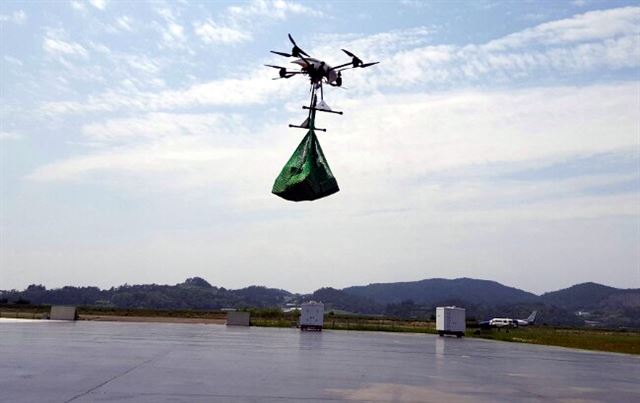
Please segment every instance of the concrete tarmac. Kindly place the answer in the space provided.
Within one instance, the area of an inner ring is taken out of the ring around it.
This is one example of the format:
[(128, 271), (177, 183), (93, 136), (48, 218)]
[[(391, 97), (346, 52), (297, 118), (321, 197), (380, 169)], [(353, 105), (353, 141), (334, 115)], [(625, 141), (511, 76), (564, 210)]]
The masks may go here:
[(94, 322), (53, 322), (43, 321), (0, 321), (0, 402), (296, 402), (300, 401), (427, 402), (515, 402), (538, 401), (571, 402), (640, 402), (640, 357), (636, 356), (472, 339), (441, 338), (431, 335), (344, 331), (302, 332), (292, 329), (229, 327), (217, 325)]

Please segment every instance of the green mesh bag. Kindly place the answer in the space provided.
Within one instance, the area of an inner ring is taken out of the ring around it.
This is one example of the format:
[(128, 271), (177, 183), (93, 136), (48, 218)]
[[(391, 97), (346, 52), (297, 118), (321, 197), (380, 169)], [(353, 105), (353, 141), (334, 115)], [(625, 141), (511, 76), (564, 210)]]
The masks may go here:
[(338, 185), (325, 158), (312, 126), (284, 167), (273, 185), (272, 193), (287, 200), (294, 201), (311, 201), (325, 197), (339, 191)]

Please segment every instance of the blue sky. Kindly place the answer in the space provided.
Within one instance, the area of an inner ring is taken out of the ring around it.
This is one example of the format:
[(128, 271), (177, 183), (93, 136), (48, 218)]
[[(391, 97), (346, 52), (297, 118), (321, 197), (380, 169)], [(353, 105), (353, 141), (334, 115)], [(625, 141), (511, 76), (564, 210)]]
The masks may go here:
[[(0, 200), (0, 289), (23, 288), (32, 282), (54, 287), (71, 284), (107, 287), (127, 283), (175, 283), (196, 275), (230, 289), (256, 284), (307, 292), (322, 287), (437, 278), (471, 277), (491, 279), (538, 293), (589, 280), (620, 287), (640, 287), (640, 7), (633, 1), (512, 2), (500, 1), (303, 2), (266, 0), (239, 2), (120, 2), (110, 1), (0, 2), (1, 55)], [(319, 139), (342, 191), (312, 203), (289, 203), (270, 194), (271, 184), (304, 133), (286, 127), (302, 121), (308, 86), (302, 78), (272, 81), (275, 71), (261, 65), (289, 63), (268, 50), (289, 51), (289, 31), (305, 51), (334, 65), (348, 61), (339, 49), (348, 48), (366, 61), (382, 61), (373, 68), (344, 72), (344, 89), (328, 88), (325, 100), (345, 116), (321, 116), (319, 124), (330, 130)]]

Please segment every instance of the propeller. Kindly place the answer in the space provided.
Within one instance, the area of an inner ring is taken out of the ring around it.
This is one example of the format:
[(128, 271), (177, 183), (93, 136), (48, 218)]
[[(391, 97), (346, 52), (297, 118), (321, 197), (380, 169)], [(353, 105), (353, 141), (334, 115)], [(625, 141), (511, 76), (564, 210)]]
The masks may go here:
[(379, 61), (377, 62), (372, 62), (363, 64), (359, 67), (363, 68), (367, 67), (380, 63)]
[(287, 71), (285, 67), (273, 65), (266, 64), (263, 66), (274, 68), (279, 70), (279, 77), (275, 78), (274, 79), (274, 80), (279, 79), (283, 79), (281, 78), (287, 79), (294, 76), (295, 75), (300, 74), (304, 74), (303, 72), (291, 71)]
[(342, 51), (352, 58), (351, 68), (356, 68), (358, 67), (363, 68), (371, 66), (379, 63), (380, 62), (363, 63), (363, 61), (354, 54), (346, 49), (342, 49)]
[(275, 51), (269, 51), (272, 53), (286, 57), (291, 57), (292, 55), (287, 53)]
[(291, 52), (293, 56), (297, 57), (301, 57), (301, 55), (303, 55), (309, 57), (311, 57), (309, 55), (300, 48), (299, 48), (290, 33), (288, 36), (290, 40), (294, 46)]
[(342, 49), (342, 51), (352, 58), (352, 64), (353, 68), (359, 67), (359, 66), (363, 64), (362, 60), (357, 57), (356, 55), (349, 51), (344, 49)]
[(265, 64), (265, 66), (274, 68), (279, 69), (279, 74), (280, 78), (284, 78), (287, 74), (286, 68), (284, 67), (272, 65), (269, 65)]
[(298, 47), (291, 34), (288, 34), (289, 39), (294, 46), (293, 47), (290, 53), (275, 51), (271, 51), (271, 53), (286, 57), (294, 57), (303, 58), (303, 55), (307, 57), (311, 57), (308, 54), (299, 47)]

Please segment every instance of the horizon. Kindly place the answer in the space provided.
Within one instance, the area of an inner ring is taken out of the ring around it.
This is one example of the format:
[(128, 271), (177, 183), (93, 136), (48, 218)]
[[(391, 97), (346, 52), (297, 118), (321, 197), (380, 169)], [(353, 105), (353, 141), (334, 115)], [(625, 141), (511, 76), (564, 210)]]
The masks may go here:
[(410, 281), (399, 281), (391, 283), (379, 283), (357, 284), (339, 288), (328, 286), (321, 286), (312, 290), (306, 291), (292, 291), (283, 287), (260, 285), (262, 284), (252, 284), (234, 288), (226, 287), (223, 285), (212, 283), (207, 279), (201, 276), (192, 276), (174, 284), (164, 283), (141, 283), (133, 284), (125, 283), (118, 285), (106, 286), (102, 287), (94, 285), (73, 285), (69, 284), (58, 287), (50, 287), (45, 284), (35, 283), (30, 284), (22, 289), (4, 290), (0, 288), (0, 291), (25, 291), (30, 285), (43, 286), (48, 290), (53, 290), (62, 288), (67, 286), (80, 288), (85, 287), (96, 287), (102, 290), (107, 290), (113, 288), (118, 288), (124, 286), (151, 285), (164, 286), (176, 286), (182, 284), (188, 279), (199, 278), (208, 282), (212, 287), (221, 288), (228, 290), (239, 290), (251, 287), (262, 287), (283, 290), (295, 294), (302, 295), (311, 294), (316, 291), (325, 288), (332, 288), (337, 290), (341, 290), (352, 287), (364, 287), (372, 285), (402, 283), (408, 283), (435, 280), (446, 280), (450, 281), (457, 280), (468, 280), (494, 282), (506, 287), (516, 289), (539, 296), (548, 293), (564, 290), (576, 286), (588, 284), (593, 284), (613, 288), (620, 290), (637, 290), (640, 288), (626, 288), (616, 287), (606, 284), (589, 281), (576, 283), (565, 287), (544, 291), (540, 293), (492, 280), (481, 278), (471, 278), (467, 277), (451, 278), (427, 278)]
[[(585, 282), (640, 289), (640, 17), (638, 1), (473, 2), (360, 2), (265, 0), (210, 2), (129, 2), (73, 0), (66, 2), (1, 1), (0, 122), (0, 289), (23, 289), (34, 283), (56, 288), (71, 284), (89, 284), (103, 288), (117, 284), (180, 283), (194, 272), (234, 289), (255, 285), (301, 290), (438, 277), (486, 278), (537, 294)], [(350, 61), (340, 49), (348, 49), (366, 62), (381, 61), (377, 66), (343, 72), (344, 88), (325, 88), (325, 102), (345, 115), (319, 116), (319, 141), (341, 191), (311, 203), (290, 203), (271, 194), (272, 183), (305, 133), (287, 128), (306, 117), (300, 107), (308, 99), (308, 83), (299, 77), (274, 81), (277, 71), (263, 64), (286, 65), (291, 61), (268, 51), (290, 51), (289, 32), (304, 51), (333, 65)]]

